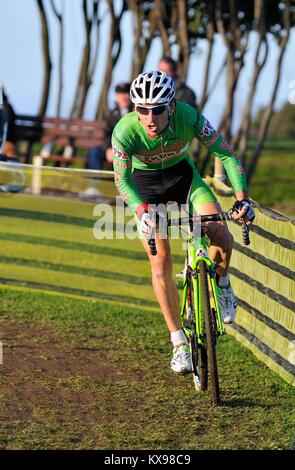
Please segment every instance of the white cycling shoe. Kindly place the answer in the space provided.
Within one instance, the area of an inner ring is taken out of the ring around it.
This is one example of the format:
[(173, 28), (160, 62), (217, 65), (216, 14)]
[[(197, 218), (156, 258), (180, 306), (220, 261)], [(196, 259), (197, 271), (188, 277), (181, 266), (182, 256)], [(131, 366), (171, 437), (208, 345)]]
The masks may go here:
[(183, 375), (190, 373), (192, 371), (192, 367), (190, 355), (190, 350), (188, 345), (184, 344), (185, 345), (175, 346), (173, 349), (173, 357), (171, 361), (171, 365), (170, 366), (173, 371), (178, 374)]
[(237, 303), (232, 289), (230, 283), (227, 288), (223, 288), (217, 285), (217, 293), (220, 310), (223, 323), (228, 324), (232, 323), (234, 320), (236, 315), (236, 311)]

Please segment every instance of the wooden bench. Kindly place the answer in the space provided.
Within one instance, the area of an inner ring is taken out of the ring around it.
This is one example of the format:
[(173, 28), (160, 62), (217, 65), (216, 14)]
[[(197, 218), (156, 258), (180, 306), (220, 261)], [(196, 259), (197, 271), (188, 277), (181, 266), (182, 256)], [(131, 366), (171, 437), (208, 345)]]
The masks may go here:
[[(93, 121), (64, 119), (23, 115), (17, 115), (16, 120), (16, 133), (17, 145), (20, 141), (25, 142), (25, 150), (18, 148), (19, 158), (22, 162), (25, 158), (25, 163), (29, 163), (32, 158), (32, 162), (34, 169), (32, 179), (32, 190), (34, 194), (40, 194), (42, 186), (42, 167), (49, 162), (53, 162), (55, 166), (60, 166), (67, 167), (76, 163), (86, 168), (86, 155), (82, 156), (77, 156), (77, 150), (83, 149), (84, 153), (91, 148), (99, 145), (103, 146), (105, 142), (105, 122), (101, 120)], [(38, 143), (41, 147), (37, 154), (32, 155), (32, 147), (34, 143)], [(108, 171), (112, 170), (111, 165), (106, 162), (104, 169)], [(50, 151), (46, 154), (46, 145), (52, 143)], [(70, 145), (70, 153), (67, 152)]]
[(15, 118), (15, 134), (17, 150), (18, 155), (19, 159), (25, 163), (29, 163), (31, 157), (33, 144), (40, 141), (42, 134), (43, 130), (42, 125), (42, 118), (39, 116), (17, 114)]
[[(67, 166), (74, 163), (84, 163), (84, 168), (86, 164), (86, 157), (78, 157), (75, 152), (79, 149), (87, 150), (98, 145), (104, 146), (105, 132), (105, 122), (100, 120), (94, 121), (62, 119), (44, 117), (42, 124), (43, 132), (40, 142), (43, 146), (39, 154), (43, 158), (43, 162), (52, 161), (57, 164)], [(46, 145), (52, 144), (52, 150), (46, 155)], [(59, 147), (61, 154), (56, 152)]]
[[(25, 115), (16, 115), (15, 123), (16, 125), (16, 135), (18, 155), (25, 163), (29, 163), (31, 158), (34, 165), (34, 157), (41, 157), (43, 164), (49, 161), (53, 161), (58, 165), (63, 165), (67, 166), (74, 163), (83, 163), (86, 167), (86, 157), (78, 157), (76, 153), (79, 149), (88, 150), (95, 146), (104, 144), (105, 134), (105, 122), (101, 120), (92, 121), (79, 119), (75, 120), (44, 117)], [(32, 155), (32, 148), (34, 143), (41, 143), (41, 148), (37, 155)], [(50, 152), (46, 153), (46, 145), (53, 143)], [(71, 146), (71, 153), (67, 152)]]

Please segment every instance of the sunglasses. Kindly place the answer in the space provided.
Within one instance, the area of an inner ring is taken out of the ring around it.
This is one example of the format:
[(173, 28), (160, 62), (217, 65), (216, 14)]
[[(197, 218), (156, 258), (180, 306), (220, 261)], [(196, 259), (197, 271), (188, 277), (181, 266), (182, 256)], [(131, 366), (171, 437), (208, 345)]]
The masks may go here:
[(163, 112), (167, 110), (167, 105), (159, 105), (161, 106), (157, 106), (149, 108), (145, 107), (139, 106), (136, 107), (137, 112), (142, 115), (148, 115), (150, 111), (155, 115), (159, 115), (163, 113)]

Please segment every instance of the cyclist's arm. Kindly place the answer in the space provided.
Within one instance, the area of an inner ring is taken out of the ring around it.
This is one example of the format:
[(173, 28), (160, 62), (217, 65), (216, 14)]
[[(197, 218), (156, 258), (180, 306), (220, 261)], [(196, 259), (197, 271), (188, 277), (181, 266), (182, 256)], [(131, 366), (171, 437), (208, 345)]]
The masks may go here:
[(249, 199), (249, 195), (248, 191), (242, 190), (235, 192), (236, 198), (236, 199), (240, 201), (245, 199)]
[(187, 111), (188, 118), (194, 129), (194, 135), (203, 145), (207, 147), (209, 152), (221, 159), (222, 162), (234, 191), (236, 195), (237, 199), (243, 199), (248, 198), (248, 189), (245, 174), (237, 152), (226, 142), (222, 135), (217, 132), (206, 118), (201, 114), (189, 107)]
[(131, 176), (132, 172), (132, 156), (133, 152), (130, 143), (124, 143), (124, 140), (117, 131), (115, 126), (112, 136), (113, 162), (115, 177), (115, 184), (119, 194), (122, 199), (127, 205), (133, 209), (139, 219), (144, 211), (147, 210), (147, 205), (134, 184), (133, 184)]
[(251, 223), (255, 217), (249, 198), (245, 174), (237, 152), (227, 143), (221, 134), (217, 133), (208, 120), (203, 115), (199, 114), (199, 123), (196, 125), (197, 137), (208, 149), (213, 155), (221, 159), (226, 171), (236, 196), (236, 200), (240, 201), (239, 210), (235, 217), (237, 219), (247, 218), (247, 223)]

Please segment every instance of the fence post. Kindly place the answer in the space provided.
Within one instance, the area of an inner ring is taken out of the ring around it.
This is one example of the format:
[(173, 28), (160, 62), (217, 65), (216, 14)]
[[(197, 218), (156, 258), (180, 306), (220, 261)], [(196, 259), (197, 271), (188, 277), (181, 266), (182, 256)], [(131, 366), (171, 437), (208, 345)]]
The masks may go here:
[(32, 194), (36, 195), (40, 195), (41, 194), (42, 180), (42, 173), (41, 175), (42, 169), (43, 157), (39, 155), (35, 155), (34, 157), (33, 155), (33, 165), (32, 186)]

